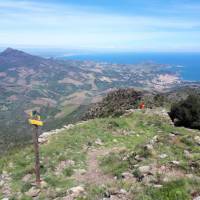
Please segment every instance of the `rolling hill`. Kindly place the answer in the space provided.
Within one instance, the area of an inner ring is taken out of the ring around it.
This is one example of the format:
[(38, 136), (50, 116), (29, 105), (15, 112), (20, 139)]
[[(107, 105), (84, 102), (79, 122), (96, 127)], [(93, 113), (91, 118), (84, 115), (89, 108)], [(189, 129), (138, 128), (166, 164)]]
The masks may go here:
[(179, 78), (178, 74), (170, 72), (165, 64), (148, 63), (144, 63), (133, 65), (120, 65), (108, 63), (100, 63), (88, 61), (59, 60), (55, 59), (48, 59), (32, 55), (12, 48), (8, 48), (0, 54), (0, 90), (1, 94), (0, 99), (0, 148), (1, 153), (17, 145), (22, 146), (30, 141), (31, 135), (29, 127), (27, 123), (27, 113), (32, 109), (39, 110), (45, 123), (44, 130), (50, 130), (61, 126), (64, 124), (77, 121), (88, 108), (92, 104), (97, 102), (103, 98), (110, 90), (117, 88), (127, 88), (131, 87), (151, 91), (161, 91), (170, 90), (189, 83), (185, 83)]

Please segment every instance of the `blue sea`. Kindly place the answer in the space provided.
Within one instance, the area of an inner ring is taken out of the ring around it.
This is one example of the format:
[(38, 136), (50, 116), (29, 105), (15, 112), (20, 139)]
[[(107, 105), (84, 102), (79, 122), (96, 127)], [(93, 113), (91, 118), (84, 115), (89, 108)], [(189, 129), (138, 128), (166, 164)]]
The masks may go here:
[(95, 53), (91, 54), (85, 54), (75, 55), (64, 57), (65, 59), (78, 60), (89, 60), (94, 61), (111, 63), (124, 64), (132, 64), (151, 61), (160, 64), (167, 64), (173, 67), (170, 69), (173, 71), (177, 71), (181, 74), (180, 75), (183, 80), (192, 81), (200, 81), (200, 53)]

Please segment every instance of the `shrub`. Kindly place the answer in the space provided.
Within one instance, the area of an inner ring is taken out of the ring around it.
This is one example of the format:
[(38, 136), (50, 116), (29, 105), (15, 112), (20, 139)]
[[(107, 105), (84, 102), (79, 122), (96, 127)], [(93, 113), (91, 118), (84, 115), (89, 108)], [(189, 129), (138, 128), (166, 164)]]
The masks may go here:
[(171, 118), (177, 126), (184, 126), (190, 128), (200, 129), (200, 96), (198, 95), (191, 95), (185, 100), (183, 100), (176, 104), (172, 105), (171, 110), (169, 114)]
[(67, 167), (69, 168), (64, 169), (63, 174), (64, 172), (64, 175), (69, 177), (72, 176), (73, 172), (73, 169), (71, 167)]
[(121, 89), (115, 90), (107, 94), (107, 96), (100, 102), (96, 104), (87, 111), (84, 117), (84, 119), (90, 119), (98, 117), (103, 118), (101, 117), (106, 117), (110, 116), (115, 117), (119, 116), (123, 114), (129, 109), (138, 108), (139, 102), (140, 102), (142, 97), (143, 97), (143, 92), (130, 88), (126, 89)]

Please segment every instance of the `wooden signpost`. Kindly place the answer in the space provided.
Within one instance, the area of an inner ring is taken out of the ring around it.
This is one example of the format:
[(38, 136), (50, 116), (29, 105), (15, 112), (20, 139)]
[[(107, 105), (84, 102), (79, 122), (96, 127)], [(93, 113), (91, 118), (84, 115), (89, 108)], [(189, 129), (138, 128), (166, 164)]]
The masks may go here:
[(36, 182), (37, 186), (40, 186), (40, 165), (39, 148), (38, 138), (39, 136), (39, 126), (43, 126), (43, 122), (41, 121), (39, 113), (36, 111), (32, 111), (30, 114), (29, 124), (31, 124), (32, 125), (34, 129), (33, 134), (33, 139), (35, 155), (35, 166)]

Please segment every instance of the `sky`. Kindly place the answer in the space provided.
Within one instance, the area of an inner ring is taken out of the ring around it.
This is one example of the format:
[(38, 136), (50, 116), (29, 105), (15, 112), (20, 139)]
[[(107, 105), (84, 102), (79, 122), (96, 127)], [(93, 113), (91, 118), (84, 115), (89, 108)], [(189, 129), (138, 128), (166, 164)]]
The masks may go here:
[(120, 51), (179, 52), (200, 52), (200, 0), (41, 0), (0, 0), (0, 47), (8, 47), (18, 48), (22, 47), (33, 48), (42, 48), (73, 49), (88, 50), (111, 51)]

